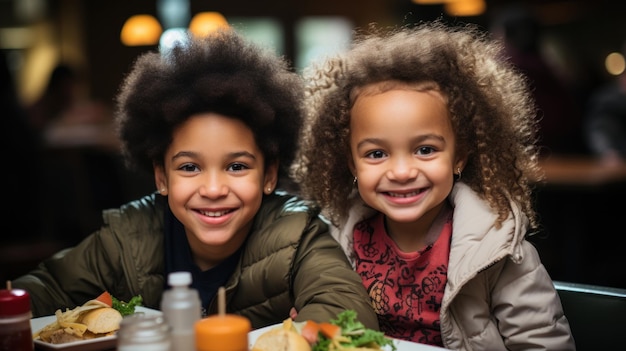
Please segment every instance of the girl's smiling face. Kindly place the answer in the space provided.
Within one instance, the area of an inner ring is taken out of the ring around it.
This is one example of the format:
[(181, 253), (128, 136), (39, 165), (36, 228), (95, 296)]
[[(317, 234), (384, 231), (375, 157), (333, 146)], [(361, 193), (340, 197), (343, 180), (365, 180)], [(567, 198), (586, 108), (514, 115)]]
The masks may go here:
[(213, 113), (194, 115), (174, 131), (172, 141), (165, 155), (164, 168), (155, 167), (155, 180), (158, 189), (166, 189), (169, 205), (173, 213), (183, 225), (196, 263), (203, 270), (210, 268), (232, 254), (242, 245), (250, 230), (255, 216), (260, 207), (264, 192), (270, 194), (276, 185), (277, 177), (277, 165), (273, 164), (266, 168), (264, 156), (258, 147), (251, 129), (240, 120)]
[(400, 85), (389, 89), (379, 89), (375, 84), (365, 87), (354, 103), (351, 112), (350, 131), (350, 147), (352, 155), (352, 172), (357, 178), (358, 189), (362, 198), (368, 205), (385, 214), (387, 227), (391, 233), (394, 229), (416, 235), (424, 234), (438, 214), (453, 186), (453, 174), (463, 167), (463, 161), (459, 160), (455, 153), (455, 139), (448, 112), (445, 98), (437, 90), (427, 90), (419, 91), (404, 85)]

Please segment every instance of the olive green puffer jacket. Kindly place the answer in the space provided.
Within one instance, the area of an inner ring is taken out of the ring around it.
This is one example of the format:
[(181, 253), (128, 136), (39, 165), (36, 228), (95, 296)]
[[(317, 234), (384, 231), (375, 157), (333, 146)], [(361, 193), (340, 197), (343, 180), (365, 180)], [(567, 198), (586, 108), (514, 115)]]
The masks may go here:
[[(329, 235), (327, 225), (316, 212), (294, 197), (276, 194), (265, 197), (237, 267), (226, 285), (227, 312), (243, 315), (250, 319), (253, 328), (279, 323), (288, 318), (291, 306), (298, 310), (298, 320), (327, 321), (346, 309), (356, 310), (359, 319), (368, 327), (378, 330), (378, 322), (360, 278), (354, 271), (337, 242)], [(121, 300), (127, 301), (133, 296), (141, 294), (146, 307), (158, 309), (164, 288), (163, 215), (166, 204), (165, 198), (155, 193), (112, 210), (103, 211), (104, 225), (75, 247), (62, 251), (41, 263), (38, 268), (14, 281), (12, 286), (27, 290), (31, 296), (33, 317), (53, 314), (58, 309), (72, 308), (94, 298), (105, 290)], [(217, 313), (217, 301), (212, 301), (208, 314)]]

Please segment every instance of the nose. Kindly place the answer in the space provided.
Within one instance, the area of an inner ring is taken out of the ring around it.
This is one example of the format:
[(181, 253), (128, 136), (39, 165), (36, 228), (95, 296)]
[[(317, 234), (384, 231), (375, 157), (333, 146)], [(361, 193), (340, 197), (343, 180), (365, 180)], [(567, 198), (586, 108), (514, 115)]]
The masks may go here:
[(418, 176), (419, 170), (418, 165), (412, 157), (396, 157), (391, 160), (390, 165), (391, 166), (387, 173), (387, 177), (391, 180), (401, 182), (405, 182), (414, 180)]
[(217, 198), (222, 197), (228, 194), (228, 185), (224, 175), (221, 174), (221, 172), (212, 171), (210, 172), (206, 172), (201, 181), (198, 188), (198, 193), (202, 196), (210, 198)]

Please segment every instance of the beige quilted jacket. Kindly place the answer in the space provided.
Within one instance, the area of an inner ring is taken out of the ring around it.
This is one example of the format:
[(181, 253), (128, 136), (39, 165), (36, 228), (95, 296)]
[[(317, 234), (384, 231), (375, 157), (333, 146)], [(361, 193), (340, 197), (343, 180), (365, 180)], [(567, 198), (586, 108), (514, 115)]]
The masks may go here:
[[(448, 283), (445, 290), (440, 317), (442, 336), (445, 347), (454, 350), (575, 350), (574, 341), (558, 295), (546, 270), (542, 264), (535, 248), (525, 239), (527, 220), (516, 204), (512, 204), (512, 214), (499, 230), (493, 226), (496, 215), (481, 198), (465, 184), (457, 182), (448, 198), (454, 208), (452, 241), (448, 272)], [(374, 213), (359, 200), (355, 201), (349, 216), (341, 228), (331, 227), (331, 233), (341, 243), (345, 253), (352, 259), (352, 229), (355, 224)]]

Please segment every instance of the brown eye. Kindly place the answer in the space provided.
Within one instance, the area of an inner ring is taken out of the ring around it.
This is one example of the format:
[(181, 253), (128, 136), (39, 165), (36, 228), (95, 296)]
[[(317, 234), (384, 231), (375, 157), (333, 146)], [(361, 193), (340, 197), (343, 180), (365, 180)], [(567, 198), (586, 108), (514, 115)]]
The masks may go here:
[(236, 172), (245, 170), (249, 168), (249, 167), (242, 163), (233, 163), (228, 168), (227, 167), (228, 171), (232, 171)]
[(385, 153), (383, 151), (379, 150), (375, 150), (371, 152), (369, 152), (366, 156), (366, 157), (371, 158), (381, 158), (385, 157)]
[(420, 147), (416, 150), (416, 154), (423, 155), (428, 155), (433, 153), (436, 151), (433, 147), (427, 146), (422, 146), (424, 147)]
[(199, 170), (199, 169), (196, 165), (189, 163), (187, 163), (182, 165), (177, 169), (187, 172), (195, 172)]

